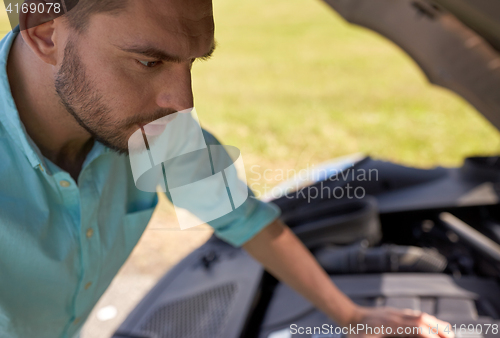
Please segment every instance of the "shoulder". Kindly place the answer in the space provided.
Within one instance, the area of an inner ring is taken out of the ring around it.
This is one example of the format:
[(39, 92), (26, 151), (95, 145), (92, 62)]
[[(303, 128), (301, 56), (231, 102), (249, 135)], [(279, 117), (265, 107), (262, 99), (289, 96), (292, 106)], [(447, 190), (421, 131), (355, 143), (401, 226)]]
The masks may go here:
[(202, 129), (203, 134), (207, 145), (221, 145), (221, 144), (217, 138), (210, 132), (205, 129)]

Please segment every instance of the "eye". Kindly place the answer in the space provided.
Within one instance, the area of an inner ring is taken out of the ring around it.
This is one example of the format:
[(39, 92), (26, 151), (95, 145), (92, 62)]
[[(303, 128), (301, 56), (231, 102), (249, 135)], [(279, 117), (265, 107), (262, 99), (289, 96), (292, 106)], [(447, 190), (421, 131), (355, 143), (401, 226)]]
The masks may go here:
[(139, 63), (145, 67), (150, 68), (156, 67), (160, 62), (161, 61), (145, 61), (137, 60)]

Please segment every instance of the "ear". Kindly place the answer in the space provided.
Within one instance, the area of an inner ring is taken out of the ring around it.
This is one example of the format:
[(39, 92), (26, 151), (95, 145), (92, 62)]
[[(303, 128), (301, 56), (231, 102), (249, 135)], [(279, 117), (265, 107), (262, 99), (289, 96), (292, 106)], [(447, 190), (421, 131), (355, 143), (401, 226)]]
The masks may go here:
[(41, 60), (48, 64), (57, 65), (56, 24), (54, 20), (58, 15), (47, 13), (30, 12), (24, 13), (21, 10), (19, 22), (21, 33), (24, 41)]

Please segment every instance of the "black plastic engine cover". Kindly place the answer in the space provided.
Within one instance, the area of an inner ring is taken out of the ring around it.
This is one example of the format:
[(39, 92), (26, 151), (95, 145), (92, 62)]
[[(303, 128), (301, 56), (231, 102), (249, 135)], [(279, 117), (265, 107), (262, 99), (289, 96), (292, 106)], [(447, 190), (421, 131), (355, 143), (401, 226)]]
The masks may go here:
[(263, 268), (244, 251), (233, 247), (212, 236), (208, 242), (188, 256), (169, 272), (147, 295), (120, 326), (113, 338), (232, 338), (240, 336), (256, 301), (257, 292), (264, 272)]
[[(496, 281), (472, 277), (463, 277), (459, 279), (454, 279), (446, 274), (400, 273), (386, 273), (343, 276), (335, 276), (331, 279), (337, 286), (341, 290), (357, 303), (366, 306), (390, 306), (395, 308), (419, 310), (428, 313), (459, 327), (463, 324), (500, 324), (500, 289)], [(320, 327), (324, 324), (337, 326), (330, 319), (316, 309), (305, 299), (285, 285), (280, 283), (276, 289), (264, 320), (259, 338), (290, 338), (301, 337), (316, 338), (339, 337), (334, 334), (290, 334), (290, 327), (293, 323), (298, 327)], [(497, 337), (490, 328), (490, 332), (477, 335), (466, 335), (470, 337)]]

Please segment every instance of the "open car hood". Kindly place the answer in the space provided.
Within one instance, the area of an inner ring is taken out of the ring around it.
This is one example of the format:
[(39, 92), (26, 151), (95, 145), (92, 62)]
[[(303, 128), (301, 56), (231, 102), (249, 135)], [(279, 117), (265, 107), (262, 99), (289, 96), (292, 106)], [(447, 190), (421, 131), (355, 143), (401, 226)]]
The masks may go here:
[(349, 22), (368, 28), (393, 41), (412, 57), (424, 72), (431, 83), (450, 89), (463, 97), (488, 119), (500, 131), (500, 0), (323, 0), (328, 4)]

